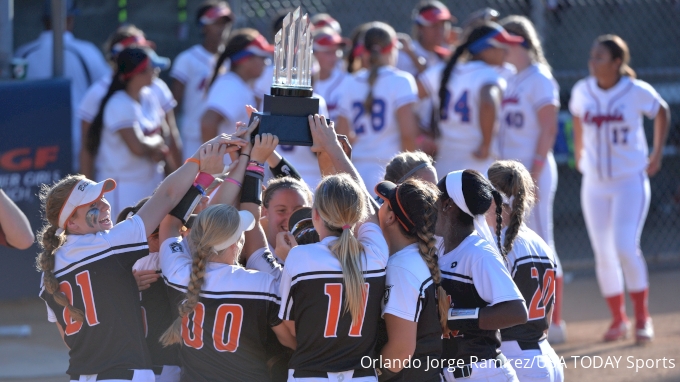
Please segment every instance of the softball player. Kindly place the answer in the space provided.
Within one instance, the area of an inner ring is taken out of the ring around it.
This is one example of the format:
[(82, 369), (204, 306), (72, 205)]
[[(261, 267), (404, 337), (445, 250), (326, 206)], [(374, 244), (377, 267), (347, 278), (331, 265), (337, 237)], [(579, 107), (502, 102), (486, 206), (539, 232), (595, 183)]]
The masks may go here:
[[(289, 219), (293, 212), (303, 207), (311, 207), (313, 196), (307, 185), (301, 181), (288, 176), (285, 177), (273, 179), (268, 183), (266, 188), (263, 193), (262, 202), (262, 215), (261, 224), (265, 231), (270, 250), (274, 253), (276, 246), (276, 237), (281, 232), (289, 232), (291, 228), (288, 224)], [(276, 259), (282, 262), (282, 259)]]
[[(165, 115), (165, 120), (168, 124), (169, 131), (165, 132), (170, 152), (178, 155), (173, 155), (174, 164), (181, 164), (177, 143), (179, 139), (175, 133), (176, 127), (174, 120), (173, 110), (177, 104), (171, 92), (163, 80), (155, 75), (149, 88), (156, 97)], [(104, 76), (88, 88), (78, 108), (78, 117), (81, 123), (81, 132), (83, 137), (88, 137), (90, 127), (97, 115), (100, 105), (110, 86), (112, 78), (111, 76)], [(146, 40), (142, 31), (134, 26), (128, 25), (119, 28), (107, 41), (106, 48), (111, 66), (117, 71), (117, 60), (118, 54), (127, 47), (150, 47), (153, 43)], [(90, 178), (98, 179), (94, 167), (95, 160), (87, 148), (88, 140), (83, 138), (80, 154), (80, 172)], [(163, 69), (169, 68), (169, 61), (163, 60)], [(190, 156), (199, 148), (195, 147)]]
[(440, 359), (442, 348), (442, 331), (446, 326), (446, 319), (449, 305), (447, 296), (441, 285), (441, 274), (437, 260), (436, 240), (434, 236), (437, 214), (436, 204), (438, 195), (434, 188), (419, 180), (410, 179), (398, 185), (387, 181), (377, 184), (375, 191), (384, 202), (379, 211), (380, 225), (390, 250), (386, 276), (386, 289), (382, 313), (385, 320), (388, 341), (379, 353), (382, 358), (388, 360), (410, 360), (412, 366), (405, 368), (381, 365), (381, 380), (406, 381), (441, 381), (440, 370), (430, 366), (430, 359)]
[(437, 183), (438, 178), (432, 157), (419, 150), (414, 152), (405, 152), (398, 154), (390, 160), (386, 167), (385, 180), (394, 183), (398, 184), (403, 182), (410, 178), (416, 178), (433, 184)]
[[(202, 141), (206, 140), (220, 132), (234, 132), (236, 122), (245, 122), (249, 120), (245, 105), (257, 105), (256, 97), (251, 84), (262, 75), (265, 65), (265, 59), (271, 56), (274, 49), (259, 32), (253, 29), (246, 28), (234, 31), (217, 61), (208, 88), (208, 94), (204, 104), (204, 110), (201, 120), (201, 127)], [(220, 75), (222, 65), (227, 61), (230, 69), (227, 73)]]
[(393, 67), (396, 51), (396, 34), (390, 25), (375, 21), (369, 25), (364, 34), (363, 40), (364, 52), (361, 56), (369, 62), (369, 69), (360, 71), (348, 79), (345, 83), (339, 105), (340, 113), (337, 123), (338, 132), (349, 136), (353, 146), (353, 156), (352, 160), (367, 186), (372, 187), (383, 179), (385, 166), (392, 156), (401, 151), (415, 151), (415, 141), (418, 134), (417, 122), (413, 110), (414, 104), (417, 100), (417, 89), (412, 76)]
[(98, 179), (113, 178), (118, 184), (117, 189), (113, 191), (110, 197), (112, 213), (116, 216), (121, 209), (151, 194), (163, 178), (163, 162), (169, 152), (162, 135), (163, 111), (156, 97), (148, 87), (152, 83), (156, 70), (165, 64), (151, 50), (139, 48), (126, 48), (117, 56), (118, 69), (102, 101), (97, 114), (88, 132), (87, 141), (87, 148), (92, 156), (96, 158), (95, 169)]
[[(553, 344), (563, 342), (566, 338), (566, 325), (561, 318), (562, 270), (555, 249), (553, 235), (553, 204), (558, 180), (557, 168), (552, 152), (557, 133), (557, 115), (559, 108), (559, 88), (551, 73), (550, 68), (544, 56), (540, 41), (530, 20), (523, 16), (509, 16), (500, 22), (509, 33), (524, 38), (523, 44), (510, 46), (506, 60), (517, 69), (517, 73), (508, 80), (508, 86), (503, 96), (501, 125), (498, 136), (500, 158), (518, 160), (529, 170), (537, 189), (537, 198), (536, 203), (526, 221), (527, 226), (547, 242), (555, 253), (555, 260), (557, 264), (555, 305), (550, 339)], [(532, 146), (534, 150), (526, 150)]]
[(319, 70), (316, 74), (313, 80), (313, 85), (314, 91), (322, 97), (326, 102), (328, 110), (328, 114), (321, 114), (327, 116), (333, 121), (337, 121), (339, 114), (338, 105), (342, 95), (341, 91), (344, 82), (349, 78), (348, 74), (338, 67), (338, 62), (341, 61), (342, 53), (342, 49), (345, 44), (339, 33), (329, 27), (315, 29), (313, 33), (313, 48), (314, 56), (319, 66)]
[[(542, 238), (524, 224), (534, 202), (534, 183), (530, 174), (519, 161), (497, 161), (488, 169), (488, 176), (492, 185), (504, 195), (502, 227), (503, 248), (506, 254), (506, 265), (514, 281), (528, 305), (528, 323), (501, 330), (502, 343), (500, 351), (511, 360), (520, 381), (543, 381), (560, 382), (564, 380), (562, 364), (547, 340), (547, 333), (554, 309), (556, 274), (556, 265), (553, 251)], [(487, 221), (490, 226), (496, 228), (497, 223), (494, 215), (487, 214)]]
[(196, 22), (200, 28), (203, 38), (203, 43), (195, 45), (180, 53), (175, 59), (170, 75), (173, 79), (171, 85), (172, 93), (178, 101), (182, 110), (181, 130), (184, 157), (191, 156), (202, 143), (200, 124), (202, 106), (216, 59), (216, 55), (224, 45), (224, 41), (231, 28), (233, 16), (228, 4), (224, 2), (211, 1), (203, 4), (199, 9), (196, 16)]
[(191, 185), (199, 171), (218, 172), (223, 168), (222, 157), (227, 149), (215, 149), (226, 144), (245, 145), (245, 141), (225, 136), (210, 141), (183, 166), (165, 179), (151, 198), (134, 217), (114, 226), (111, 219), (111, 209), (103, 195), (116, 187), (115, 181), (108, 179), (97, 184), (81, 176), (68, 176), (51, 187), (44, 187), (41, 193), (46, 222), (38, 236), (42, 249), (36, 261), (43, 272), (40, 296), (47, 302), (49, 321), (55, 322), (70, 352), (68, 373), (72, 381), (106, 380), (119, 381), (155, 381), (151, 359), (145, 342), (138, 288), (132, 273), (133, 263), (148, 254), (147, 238), (168, 212), (184, 215), (183, 206), (190, 205), (197, 192)]
[[(498, 253), (505, 253), (500, 244), (500, 226), (496, 230), (496, 239), (491, 234), (483, 216), (492, 204), (492, 200), (496, 202), (496, 221), (501, 221), (501, 196), (482, 175), (473, 170), (451, 172), (437, 184), (441, 194), (438, 203), (439, 211), (436, 234), (443, 238), (440, 250), (443, 254), (438, 258), (442, 276), (442, 286), (451, 299), (448, 317), (448, 333), (444, 336), (442, 357), (445, 361), (442, 372), (446, 381), (467, 378), (480, 381), (497, 380), (517, 381), (516, 373), (499, 349), (501, 345), (499, 330), (527, 322), (527, 312), (523, 298), (503, 262), (505, 258)], [(498, 249), (493, 245), (498, 242)]]
[[(652, 322), (647, 309), (648, 291), (648, 277), (645, 261), (640, 250), (639, 240), (649, 207), (651, 194), (648, 177), (656, 174), (661, 169), (662, 151), (668, 134), (670, 117), (667, 104), (649, 84), (634, 78), (636, 73), (629, 67), (630, 54), (626, 42), (616, 35), (603, 35), (596, 39), (590, 52), (589, 67), (591, 76), (579, 81), (572, 90), (569, 106), (574, 122), (574, 150), (579, 169), (583, 175), (581, 193), (582, 209), (596, 261), (596, 271), (601, 292), (606, 299), (614, 320), (604, 336), (605, 341), (612, 341), (627, 337), (630, 325), (625, 314), (624, 281), (634, 303), (636, 320), (636, 342), (643, 345), (653, 338)], [(654, 137), (653, 152), (649, 154), (642, 122), (642, 115), (654, 119)]]
[[(429, 95), (439, 107), (439, 147), (436, 163), (437, 172), (441, 174), (460, 169), (473, 169), (484, 174), (496, 155), (495, 136), (500, 120), (501, 95), (506, 85), (497, 68), (503, 64), (507, 45), (518, 44), (523, 41), (521, 37), (509, 35), (500, 25), (490, 22), (486, 22), (475, 27), (470, 33), (466, 41), (458, 46), (446, 65), (437, 65), (427, 70), (419, 76), (419, 94), (421, 98)], [(467, 51), (472, 57), (468, 62), (457, 65), (458, 59)]]

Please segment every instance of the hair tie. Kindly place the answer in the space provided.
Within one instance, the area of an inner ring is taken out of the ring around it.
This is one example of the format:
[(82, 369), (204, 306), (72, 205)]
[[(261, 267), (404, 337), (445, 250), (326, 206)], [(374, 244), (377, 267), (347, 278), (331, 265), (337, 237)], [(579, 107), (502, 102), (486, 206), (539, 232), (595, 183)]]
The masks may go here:
[(347, 224), (345, 225), (343, 225), (342, 228), (344, 230), (350, 229), (351, 227), (351, 225)]

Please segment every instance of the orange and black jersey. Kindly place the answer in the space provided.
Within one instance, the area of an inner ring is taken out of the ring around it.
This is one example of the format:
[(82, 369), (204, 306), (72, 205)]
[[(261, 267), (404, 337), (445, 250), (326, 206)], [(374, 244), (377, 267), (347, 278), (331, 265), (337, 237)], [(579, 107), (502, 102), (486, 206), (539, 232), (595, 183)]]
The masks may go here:
[[(182, 365), (181, 381), (269, 381), (270, 377), (267, 370), (265, 348), (269, 327), (277, 326), (282, 322), (278, 317), (280, 300), (275, 279), (267, 274), (228, 264), (209, 262), (206, 266), (203, 285), (201, 289), (199, 301), (195, 307), (193, 312), (183, 319), (181, 327), (182, 343), (180, 354)], [(170, 238), (161, 245), (160, 254), (164, 280), (171, 289), (171, 301), (184, 298), (190, 278), (192, 266), (192, 259), (187, 244), (180, 238)]]
[(295, 321), (297, 347), (290, 361), (289, 368), (302, 372), (340, 372), (361, 368), (361, 359), (365, 356), (373, 357), (377, 331), (377, 325), (381, 315), (381, 304), (385, 288), (385, 271), (388, 255), (388, 249), (380, 228), (374, 223), (364, 223), (358, 228), (357, 237), (365, 249), (361, 255), (361, 264), (365, 281), (364, 308), (363, 314), (356, 325), (352, 325), (352, 318), (349, 312), (345, 310), (345, 286), (340, 262), (328, 247), (338, 237), (328, 236), (318, 243), (298, 246), (292, 249), (288, 255), (281, 279), (281, 308), (279, 314), (280, 319)]
[(417, 338), (416, 345), (412, 360), (420, 360), (421, 367), (414, 367), (413, 361), (410, 368), (405, 368), (394, 378), (389, 381), (440, 381), (440, 370), (429, 367), (429, 360), (440, 358), (442, 352), (441, 325), (440, 327), (435, 285), (428, 267), (420, 254), (417, 244), (411, 244), (400, 251), (390, 256), (387, 266), (385, 295), (383, 305), (383, 315), (388, 314), (410, 321), (417, 322)]
[(537, 234), (523, 224), (513, 244), (513, 248), (507, 256), (507, 264), (514, 281), (527, 303), (528, 313), (528, 319), (527, 323), (501, 330), (502, 341), (538, 342), (546, 337), (546, 332), (550, 324), (550, 313), (554, 303), (556, 267), (552, 250)]
[(69, 348), (70, 363), (67, 373), (72, 375), (87, 374), (97, 374), (113, 368), (132, 369), (151, 369), (152, 364), (144, 337), (144, 328), (137, 284), (132, 273), (133, 264), (148, 253), (144, 224), (140, 217), (136, 216), (114, 226), (111, 230), (85, 235), (67, 235), (65, 244), (56, 250), (54, 273), (62, 290), (74, 306), (84, 312), (85, 321), (81, 323), (72, 319), (67, 309), (57, 304), (51, 295), (42, 288), (39, 296), (47, 302), (49, 320), (57, 323), (64, 329), (64, 340)]
[[(523, 300), (522, 296), (513, 281), (501, 257), (493, 246), (483, 238), (473, 233), (451, 251), (439, 256), (439, 263), (442, 275), (442, 286), (450, 297), (452, 308), (481, 308), (507, 301), (518, 300)], [(499, 330), (492, 330), (474, 329), (476, 330), (457, 331), (443, 341), (443, 358), (449, 360), (463, 359), (464, 364), (469, 364), (473, 355), (477, 360), (492, 359), (497, 357), (500, 352), (501, 339)], [(444, 252), (441, 245), (440, 253)]]

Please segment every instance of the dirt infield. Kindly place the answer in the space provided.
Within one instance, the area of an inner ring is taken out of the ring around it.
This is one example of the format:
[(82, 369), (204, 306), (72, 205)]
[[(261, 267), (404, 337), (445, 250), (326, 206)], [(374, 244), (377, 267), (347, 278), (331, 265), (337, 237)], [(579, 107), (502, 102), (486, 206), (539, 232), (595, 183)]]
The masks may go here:
[[(637, 347), (632, 339), (614, 343), (601, 343), (601, 337), (609, 323), (609, 315), (604, 300), (600, 295), (595, 279), (591, 276), (577, 278), (565, 286), (564, 318), (567, 322), (569, 339), (567, 343), (555, 346), (557, 353), (564, 358), (566, 381), (588, 382), (627, 381), (661, 381), (665, 382), (680, 381), (680, 271), (677, 267), (673, 270), (657, 271), (650, 273), (651, 285), (649, 307), (653, 317), (656, 331), (656, 340), (646, 348)], [(43, 382), (54, 382), (69, 381), (64, 372), (68, 365), (68, 353), (53, 324), (47, 322), (44, 302), (37, 299), (0, 304), (0, 325), (29, 324), (33, 334), (27, 338), (0, 338), (0, 381)], [(632, 305), (628, 302), (628, 312), (632, 315)], [(663, 361), (666, 357), (665, 368)]]

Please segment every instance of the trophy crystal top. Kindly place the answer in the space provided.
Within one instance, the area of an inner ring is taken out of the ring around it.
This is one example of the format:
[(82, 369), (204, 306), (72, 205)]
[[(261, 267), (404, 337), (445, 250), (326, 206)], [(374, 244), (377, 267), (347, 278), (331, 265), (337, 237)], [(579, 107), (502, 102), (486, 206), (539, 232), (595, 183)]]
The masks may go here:
[(307, 14), (301, 16), (301, 8), (299, 7), (292, 13), (288, 13), (283, 21), (283, 28), (275, 35), (274, 72), (271, 94), (275, 96), (297, 96), (310, 97), (312, 93), (311, 83), (312, 69), (312, 35), (310, 25), (310, 19)]

